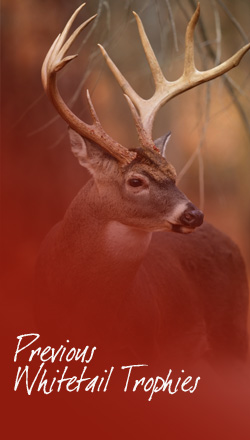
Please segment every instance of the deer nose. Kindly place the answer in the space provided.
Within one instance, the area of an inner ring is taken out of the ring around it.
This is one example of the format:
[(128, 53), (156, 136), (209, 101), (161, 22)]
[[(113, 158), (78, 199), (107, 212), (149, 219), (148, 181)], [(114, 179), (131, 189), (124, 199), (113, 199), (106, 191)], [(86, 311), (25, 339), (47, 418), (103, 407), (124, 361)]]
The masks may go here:
[(180, 218), (181, 223), (186, 226), (194, 227), (198, 227), (199, 226), (203, 223), (204, 215), (202, 212), (193, 205), (190, 203), (187, 208), (183, 213)]

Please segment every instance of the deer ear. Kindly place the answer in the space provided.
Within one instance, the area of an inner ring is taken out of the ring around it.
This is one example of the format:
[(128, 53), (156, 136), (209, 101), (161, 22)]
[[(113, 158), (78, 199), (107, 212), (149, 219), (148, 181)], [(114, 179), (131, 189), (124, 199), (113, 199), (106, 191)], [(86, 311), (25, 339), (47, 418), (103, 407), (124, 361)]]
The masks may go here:
[(76, 157), (81, 165), (87, 167), (88, 157), (87, 146), (85, 140), (76, 132), (73, 129), (69, 128), (68, 130), (71, 146), (71, 150), (72, 152)]
[(94, 177), (98, 175), (107, 168), (108, 163), (110, 164), (114, 162), (114, 158), (111, 156), (95, 143), (89, 140), (84, 138), (72, 129), (70, 127), (68, 130), (71, 144), (71, 148), (72, 152), (78, 160), (81, 166), (86, 167)]
[(171, 136), (171, 132), (168, 132), (168, 133), (162, 136), (156, 140), (154, 142), (155, 146), (160, 150), (162, 156), (165, 157), (166, 149), (166, 148)]

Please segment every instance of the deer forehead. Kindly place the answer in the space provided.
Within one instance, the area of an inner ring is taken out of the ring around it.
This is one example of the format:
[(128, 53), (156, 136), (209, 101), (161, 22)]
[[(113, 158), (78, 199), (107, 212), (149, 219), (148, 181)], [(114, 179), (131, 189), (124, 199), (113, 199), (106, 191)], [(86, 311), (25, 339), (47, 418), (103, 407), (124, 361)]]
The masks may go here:
[(129, 165), (128, 169), (134, 172), (137, 172), (141, 174), (144, 174), (156, 181), (160, 183), (166, 181), (166, 179), (170, 179), (174, 181), (176, 180), (176, 173), (175, 169), (172, 164), (171, 164), (163, 157), (157, 152), (151, 151), (143, 151), (140, 149), (134, 150), (137, 154), (136, 159)]

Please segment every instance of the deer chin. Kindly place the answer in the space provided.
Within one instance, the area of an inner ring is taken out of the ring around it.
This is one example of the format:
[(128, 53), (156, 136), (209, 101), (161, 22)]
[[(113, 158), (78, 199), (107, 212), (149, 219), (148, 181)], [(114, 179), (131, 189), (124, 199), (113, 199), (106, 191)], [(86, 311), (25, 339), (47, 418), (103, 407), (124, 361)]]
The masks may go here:
[(195, 227), (190, 227), (179, 224), (174, 224), (170, 223), (171, 227), (171, 231), (174, 232), (184, 234), (188, 234), (192, 232), (197, 228)]
[(185, 226), (180, 224), (169, 222), (171, 221), (167, 221), (166, 223), (165, 221), (164, 227), (157, 229), (159, 231), (163, 231), (174, 232), (182, 234), (188, 234), (192, 232), (197, 228), (195, 227)]

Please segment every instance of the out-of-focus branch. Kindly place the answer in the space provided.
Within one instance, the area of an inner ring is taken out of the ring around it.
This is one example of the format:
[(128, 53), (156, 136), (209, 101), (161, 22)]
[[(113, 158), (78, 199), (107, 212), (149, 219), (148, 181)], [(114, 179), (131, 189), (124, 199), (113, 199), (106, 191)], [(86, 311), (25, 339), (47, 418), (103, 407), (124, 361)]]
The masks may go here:
[(176, 28), (175, 23), (173, 16), (172, 9), (169, 0), (165, 0), (166, 2), (167, 7), (170, 21), (172, 30), (174, 43), (176, 52), (178, 52), (179, 51), (178, 44)]
[[(226, 74), (224, 74), (222, 78), (227, 89), (232, 98), (239, 113), (243, 123), (250, 137), (250, 124), (248, 120), (248, 118), (245, 111), (240, 102), (235, 91), (234, 84), (230, 81), (230, 77)], [(203, 22), (201, 18), (200, 19), (198, 25), (202, 39), (207, 42), (208, 38), (207, 33)], [(217, 59), (216, 54), (211, 45), (207, 45), (206, 50), (209, 56), (213, 61)], [(194, 8), (196, 7), (196, 3), (195, 0), (189, 0), (190, 5)], [(235, 19), (234, 23), (238, 23)], [(244, 41), (246, 41), (245, 38), (245, 33), (244, 36)], [(220, 0), (216, 0), (221, 3)]]
[(236, 19), (235, 16), (231, 13), (222, 0), (216, 0), (222, 8), (227, 15), (231, 21), (233, 23), (240, 34), (244, 42), (244, 44), (247, 44), (249, 42), (247, 36), (244, 31), (240, 24), (239, 23)]

